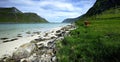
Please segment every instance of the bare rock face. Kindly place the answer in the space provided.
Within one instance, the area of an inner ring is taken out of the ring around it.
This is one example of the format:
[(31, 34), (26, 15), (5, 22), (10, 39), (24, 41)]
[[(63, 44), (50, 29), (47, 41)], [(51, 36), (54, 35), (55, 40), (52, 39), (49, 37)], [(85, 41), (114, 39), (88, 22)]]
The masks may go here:
[(36, 44), (32, 43), (28, 43), (21, 45), (13, 54), (13, 59), (17, 60), (17, 61), (23, 58), (27, 58), (28, 57), (32, 54), (37, 50), (37, 48)]

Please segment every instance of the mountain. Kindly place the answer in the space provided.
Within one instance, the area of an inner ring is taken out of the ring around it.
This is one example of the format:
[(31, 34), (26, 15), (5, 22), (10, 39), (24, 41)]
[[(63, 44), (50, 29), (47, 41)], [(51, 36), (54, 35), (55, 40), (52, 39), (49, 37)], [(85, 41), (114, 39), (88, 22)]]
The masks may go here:
[(63, 20), (62, 23), (73, 23), (80, 19), (81, 18), (83, 17), (81, 16), (80, 16), (76, 18), (68, 18)]
[[(88, 17), (94, 18), (99, 15), (101, 15), (107, 13), (108, 15), (112, 14), (110, 15), (115, 14), (119, 14), (120, 10), (120, 1), (118, 0), (97, 0), (93, 6), (94, 7), (92, 7), (88, 10), (86, 14), (83, 15), (76, 18), (74, 18), (70, 19), (70, 18), (63, 21), (64, 22), (69, 22), (69, 20), (73, 22), (81, 20), (85, 20), (86, 18), (86, 21)], [(117, 17), (119, 17), (118, 15)]]
[(24, 13), (17, 9), (18, 8), (12, 7), (10, 8), (0, 8), (0, 23), (41, 23), (45, 22), (43, 23), (47, 22), (49, 22), (43, 18), (39, 16), (35, 13)]
[(62, 23), (72, 23), (76, 21), (76, 19), (74, 18), (69, 18), (65, 19)]
[(22, 12), (14, 7), (8, 8), (2, 8), (1, 6), (0, 11), (0, 13), (22, 13)]
[(112, 8), (116, 8), (120, 7), (120, 1), (118, 0), (97, 0), (93, 7), (91, 7), (85, 15), (88, 16), (92, 16), (97, 14), (101, 14), (103, 12)]

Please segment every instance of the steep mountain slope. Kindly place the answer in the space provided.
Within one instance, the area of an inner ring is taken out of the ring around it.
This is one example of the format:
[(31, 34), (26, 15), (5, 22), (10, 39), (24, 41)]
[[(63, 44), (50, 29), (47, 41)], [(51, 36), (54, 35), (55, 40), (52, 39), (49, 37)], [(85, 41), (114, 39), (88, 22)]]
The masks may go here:
[(120, 7), (120, 1), (118, 0), (97, 0), (93, 7), (89, 9), (89, 11), (84, 15), (89, 16), (91, 16), (102, 13), (103, 12), (112, 8), (116, 8)]
[[(90, 8), (87, 13), (83, 15), (76, 18), (72, 18), (71, 21), (74, 22), (78, 20), (85, 20), (86, 19), (87, 21), (87, 18), (91, 18), (89, 17), (94, 18), (97, 16), (100, 15), (107, 13), (107, 14), (111, 14), (116, 15), (114, 14), (119, 14), (118, 10), (119, 11), (120, 11), (119, 7), (120, 9), (120, 1), (118, 0), (97, 0), (95, 4), (94, 3), (93, 7)], [(67, 20), (63, 21), (65, 22), (69, 21)], [(110, 13), (110, 11), (111, 11), (111, 12)]]
[(10, 8), (0, 8), (0, 23), (34, 23), (47, 22), (45, 19), (39, 16), (35, 13), (23, 13), (19, 10), (14, 7)]

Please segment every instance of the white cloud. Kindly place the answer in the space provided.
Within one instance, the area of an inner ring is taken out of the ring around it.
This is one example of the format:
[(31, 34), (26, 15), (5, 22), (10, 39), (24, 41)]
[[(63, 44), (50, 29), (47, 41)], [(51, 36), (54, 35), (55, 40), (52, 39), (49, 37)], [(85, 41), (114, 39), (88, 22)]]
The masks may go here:
[(77, 17), (83, 14), (92, 6), (95, 1), (96, 0), (84, 0), (76, 2), (72, 3), (74, 2), (67, 2), (70, 0), (39, 0), (41, 1), (37, 0), (39, 1), (35, 0), (37, 1), (33, 0), (9, 0), (9, 2), (2, 1), (2, 5), (0, 1), (0, 6), (4, 6), (9, 7), (14, 6), (21, 10), (21, 11), (26, 12), (34, 12), (47, 19), (48, 21), (53, 22), (60, 22), (64, 20), (62, 19), (68, 18), (72, 18)]

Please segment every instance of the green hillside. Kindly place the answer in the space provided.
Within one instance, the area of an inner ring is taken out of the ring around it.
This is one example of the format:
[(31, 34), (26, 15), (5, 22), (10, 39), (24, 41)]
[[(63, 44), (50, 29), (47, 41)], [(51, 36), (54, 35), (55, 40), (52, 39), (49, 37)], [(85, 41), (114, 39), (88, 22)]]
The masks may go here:
[(112, 8), (116, 8), (120, 7), (119, 4), (120, 6), (120, 1), (118, 0), (97, 0), (93, 7), (89, 9), (89, 11), (84, 15), (87, 16), (92, 16), (97, 14), (101, 14), (103, 12)]
[[(118, 0), (97, 0), (93, 7), (90, 8), (87, 13), (83, 15), (76, 18), (69, 18), (64, 20), (63, 23), (66, 22), (67, 22), (71, 23), (81, 19), (82, 21), (82, 19), (86, 19), (86, 17), (87, 17), (91, 18), (89, 17), (93, 16), (97, 17), (95, 16), (101, 14), (104, 12), (105, 14), (105, 11), (111, 10), (111, 7), (113, 9), (120, 8), (120, 1)], [(113, 12), (114, 12), (114, 11), (113, 10)], [(111, 12), (111, 14), (112, 14), (112, 13)], [(110, 15), (109, 14), (109, 16), (110, 16)]]
[(0, 8), (0, 23), (36, 23), (47, 22), (45, 19), (39, 16), (35, 13), (23, 13), (14, 7), (10, 8)]
[(64, 22), (61, 23), (73, 23), (77, 20), (74, 18), (68, 18), (62, 21)]
[[(84, 15), (79, 17), (76, 23), (77, 29), (71, 31), (69, 36), (66, 36), (62, 41), (57, 43), (58, 50), (57, 54), (58, 60), (60, 62), (120, 62), (120, 30), (120, 4), (119, 0), (97, 0), (93, 7)], [(86, 21), (86, 20), (90, 22), (90, 25), (88, 26), (84, 25), (84, 21)], [(111, 3), (115, 3), (113, 4), (108, 4), (108, 2)], [(103, 9), (105, 10), (102, 10)]]

